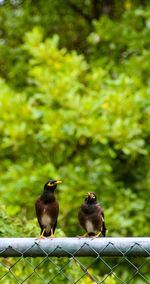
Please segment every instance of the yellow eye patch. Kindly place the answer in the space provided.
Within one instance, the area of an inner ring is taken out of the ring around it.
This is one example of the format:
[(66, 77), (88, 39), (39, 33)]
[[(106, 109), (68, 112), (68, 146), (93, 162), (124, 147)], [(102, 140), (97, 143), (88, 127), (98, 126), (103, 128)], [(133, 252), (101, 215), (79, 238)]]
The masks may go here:
[(46, 185), (51, 186), (55, 185), (50, 183), (50, 182)]
[(46, 185), (50, 186), (54, 186), (54, 185), (62, 183), (62, 181), (57, 181), (54, 183), (50, 183), (50, 182)]

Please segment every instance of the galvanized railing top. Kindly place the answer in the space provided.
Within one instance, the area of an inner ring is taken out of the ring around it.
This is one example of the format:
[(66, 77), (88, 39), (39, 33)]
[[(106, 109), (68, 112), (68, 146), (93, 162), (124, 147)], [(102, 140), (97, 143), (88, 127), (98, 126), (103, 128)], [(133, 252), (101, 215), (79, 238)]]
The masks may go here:
[(33, 238), (0, 238), (0, 256), (8, 257), (9, 256), (20, 256), (20, 254), (24, 254), (24, 256), (30, 256), (35, 257), (40, 256), (44, 256), (46, 253), (56, 257), (65, 256), (71, 256), (72, 254), (78, 256), (96, 256), (97, 254), (101, 254), (101, 256), (122, 256), (124, 253), (128, 256), (141, 256), (145, 257), (150, 255), (150, 237), (144, 238), (141, 237), (137, 238), (127, 238), (121, 237), (119, 238), (97, 238), (93, 240), (90, 238), (80, 238), (82, 239), (74, 238), (56, 238), (52, 239), (48, 238), (40, 240), (40, 246), (37, 239)]
[[(38, 284), (45, 283), (59, 283), (59, 281), (66, 284), (66, 280), (70, 283), (74, 284), (79, 282), (79, 284), (88, 283), (106, 284), (111, 283), (137, 284), (150, 283), (150, 238), (123, 238), (101, 238), (103, 237), (92, 240), (91, 238), (84, 238), (80, 239), (76, 238), (54, 238), (52, 241), (49, 237), (39, 242), (34, 238), (0, 238), (0, 257), (2, 257), (2, 261), (0, 260), (1, 269), (0, 280), (2, 280), (2, 284), (7, 282), (8, 284), (17, 283), (34, 283)], [(96, 269), (98, 264), (100, 269)]]

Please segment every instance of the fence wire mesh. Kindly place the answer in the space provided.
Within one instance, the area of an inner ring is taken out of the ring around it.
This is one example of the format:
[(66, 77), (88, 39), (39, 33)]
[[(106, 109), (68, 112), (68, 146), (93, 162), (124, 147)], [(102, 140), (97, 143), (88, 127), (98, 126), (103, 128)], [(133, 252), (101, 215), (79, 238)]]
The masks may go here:
[(4, 239), (0, 239), (0, 277), (1, 283), (38, 283), (82, 283), (93, 283), (116, 284), (120, 283), (129, 284), (137, 284), (150, 283), (150, 238), (101, 238), (93, 240), (86, 238), (78, 240), (77, 238), (60, 238), (53, 240), (48, 239), (43, 240), (39, 243), (36, 239), (29, 238)]

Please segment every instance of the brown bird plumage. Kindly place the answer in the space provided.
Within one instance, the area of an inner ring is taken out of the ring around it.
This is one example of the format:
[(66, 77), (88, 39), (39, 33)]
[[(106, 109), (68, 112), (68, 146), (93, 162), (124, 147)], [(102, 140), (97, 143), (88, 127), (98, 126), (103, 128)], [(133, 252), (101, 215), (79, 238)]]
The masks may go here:
[[(79, 209), (78, 216), (79, 222), (81, 226), (86, 232), (82, 237), (85, 237), (86, 235), (93, 236), (93, 240), (96, 236), (97, 237), (102, 233), (105, 238), (106, 230), (104, 219), (104, 212), (100, 205), (100, 204), (97, 203), (97, 199), (95, 193), (89, 192), (88, 192), (84, 203), (83, 203)], [(94, 234), (98, 232), (98, 234), (96, 235)]]
[(39, 239), (40, 242), (40, 239), (45, 237), (49, 237), (53, 238), (54, 236), (55, 229), (57, 224), (57, 220), (59, 211), (59, 205), (57, 200), (54, 195), (54, 191), (59, 183), (61, 183), (61, 181), (51, 180), (45, 184), (43, 193), (37, 200), (35, 204), (37, 218), (40, 226), (41, 228), (41, 235)]

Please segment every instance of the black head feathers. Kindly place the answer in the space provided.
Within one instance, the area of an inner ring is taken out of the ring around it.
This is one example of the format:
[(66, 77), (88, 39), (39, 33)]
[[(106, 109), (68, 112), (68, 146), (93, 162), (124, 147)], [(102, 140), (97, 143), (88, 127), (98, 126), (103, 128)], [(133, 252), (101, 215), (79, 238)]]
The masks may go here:
[(44, 186), (44, 190), (53, 191), (56, 189), (58, 183), (59, 184), (63, 182), (61, 181), (51, 180), (47, 182)]

